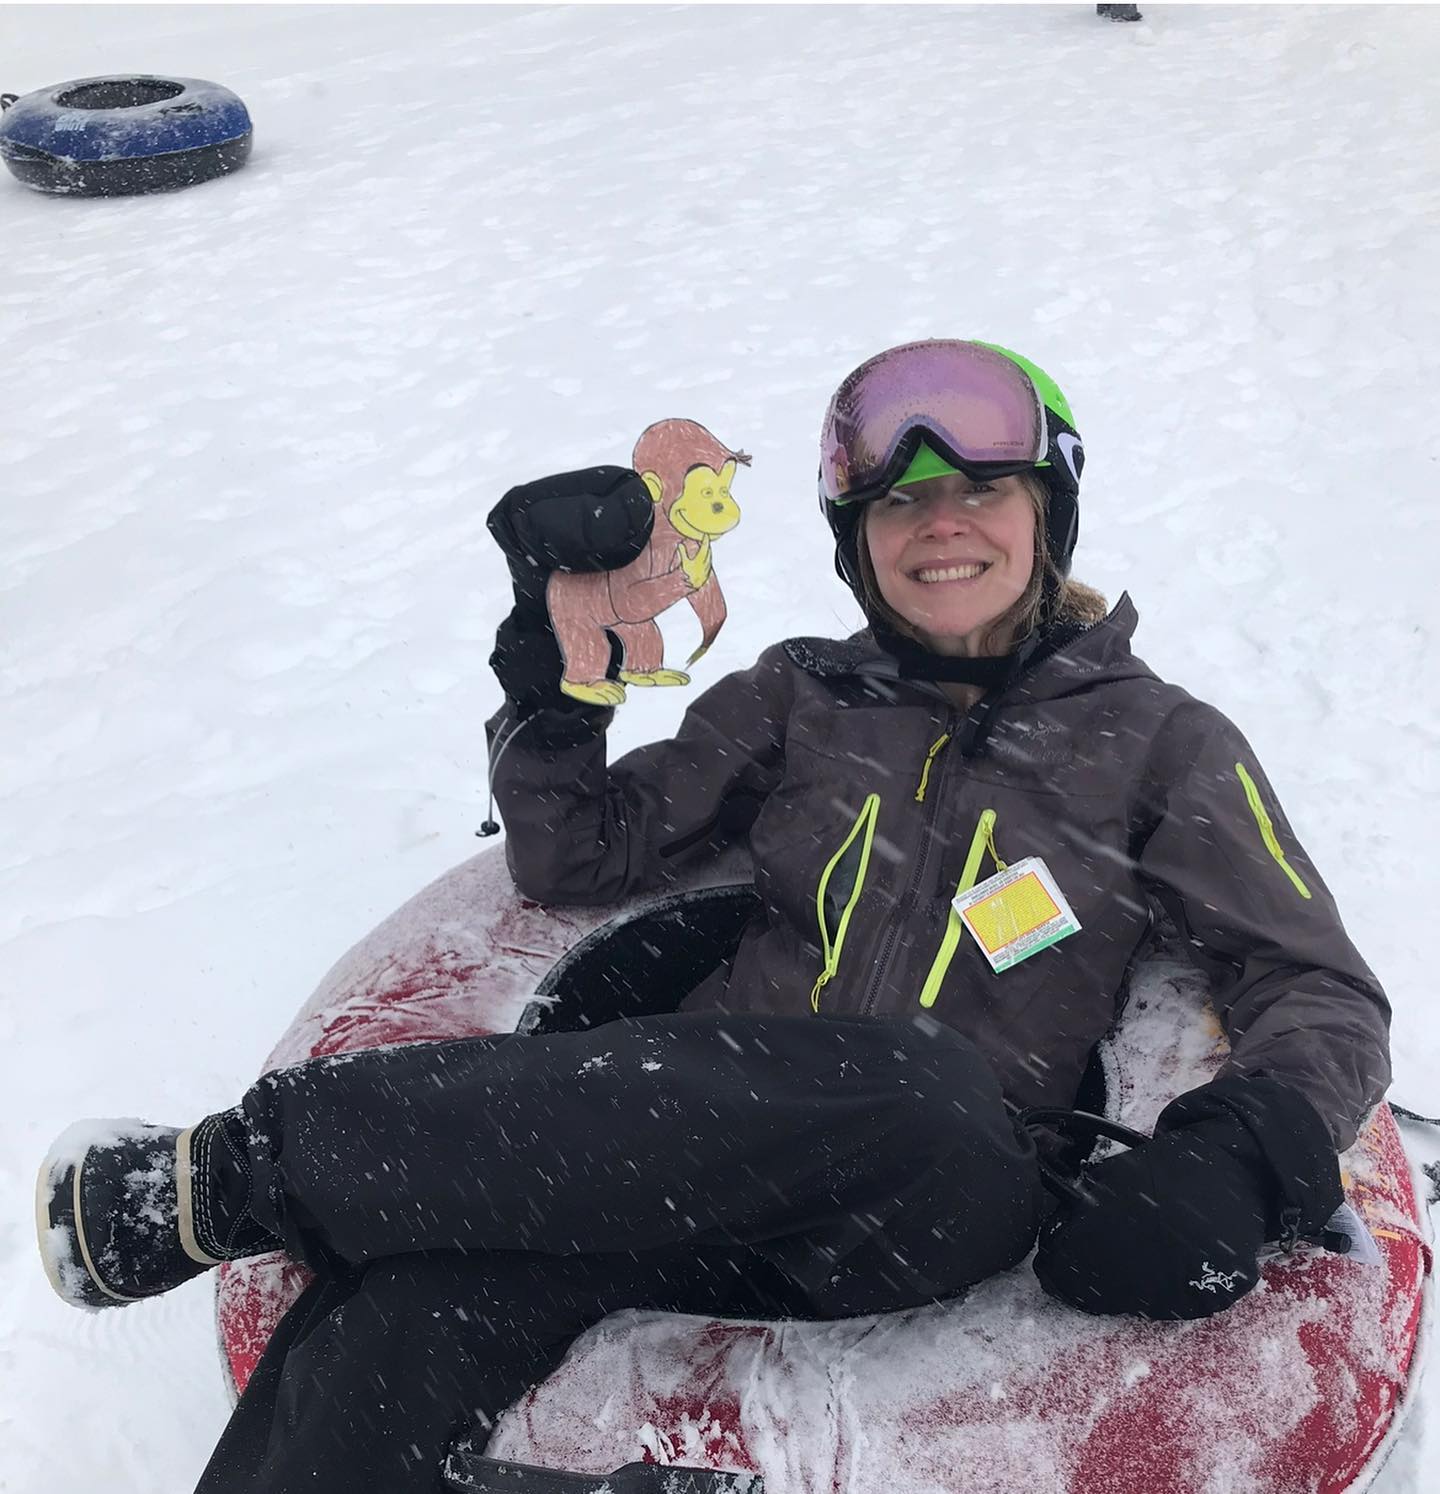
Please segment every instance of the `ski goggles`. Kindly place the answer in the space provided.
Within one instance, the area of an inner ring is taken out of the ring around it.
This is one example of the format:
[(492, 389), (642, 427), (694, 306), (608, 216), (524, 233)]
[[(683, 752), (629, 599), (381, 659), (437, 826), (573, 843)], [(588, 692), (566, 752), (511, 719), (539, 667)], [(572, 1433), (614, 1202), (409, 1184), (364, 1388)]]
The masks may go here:
[(882, 496), (904, 472), (924, 442), (966, 475), (979, 480), (1026, 471), (1045, 460), (1049, 440), (1045, 408), (1035, 384), (1018, 364), (989, 346), (971, 341), (934, 340), (895, 347), (868, 360), (846, 378), (832, 400), (822, 428), (819, 488), (822, 504), (859, 503)]

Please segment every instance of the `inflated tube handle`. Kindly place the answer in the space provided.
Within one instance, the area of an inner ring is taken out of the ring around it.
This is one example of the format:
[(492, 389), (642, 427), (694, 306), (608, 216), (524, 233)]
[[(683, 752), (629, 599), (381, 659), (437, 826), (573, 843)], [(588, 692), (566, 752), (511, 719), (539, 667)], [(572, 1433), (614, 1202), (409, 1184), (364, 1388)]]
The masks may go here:
[(630, 1463), (606, 1475), (581, 1474), (491, 1459), (452, 1447), (444, 1468), (446, 1489), (469, 1494), (764, 1494), (764, 1481), (759, 1475), (640, 1463)]
[[(1026, 1129), (1036, 1127), (1054, 1130), (1066, 1134), (1088, 1135), (1092, 1139), (1102, 1136), (1132, 1148), (1141, 1145), (1152, 1139), (1144, 1133), (1092, 1113), (1056, 1107), (1031, 1107), (1022, 1111), (1018, 1118), (1019, 1124)], [(1054, 1196), (1064, 1201), (1085, 1205), (1092, 1203), (1092, 1196), (1081, 1179), (1068, 1176), (1041, 1153), (1038, 1159), (1043, 1186)]]

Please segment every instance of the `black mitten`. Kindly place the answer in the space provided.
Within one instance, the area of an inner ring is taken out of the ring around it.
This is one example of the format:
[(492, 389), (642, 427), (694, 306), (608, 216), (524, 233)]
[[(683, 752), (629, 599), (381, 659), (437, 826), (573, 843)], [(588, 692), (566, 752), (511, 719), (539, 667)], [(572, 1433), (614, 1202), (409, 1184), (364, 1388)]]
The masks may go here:
[(509, 563), (518, 607), (545, 613), (545, 583), (552, 571), (593, 572), (619, 569), (636, 559), (643, 551), (653, 528), (654, 504), (642, 479), (630, 468), (601, 466), (539, 479), (510, 489), (487, 517), (487, 525)]
[[(610, 711), (571, 699), (558, 689), (565, 666), (546, 606), (546, 585), (552, 571), (592, 572), (618, 569), (639, 557), (651, 533), (654, 505), (642, 480), (632, 469), (604, 466), (548, 477), (510, 489), (491, 512), (486, 523), (509, 563), (516, 607), (500, 625), (490, 663), (506, 695), (522, 720), (541, 712), (560, 711), (599, 730), (609, 718)], [(619, 643), (612, 639), (611, 679), (619, 672)]]
[(1227, 1077), (1178, 1098), (1161, 1114), (1152, 1140), (1085, 1170), (1081, 1199), (1068, 1200), (1043, 1228), (1033, 1268), (1046, 1292), (1084, 1311), (1099, 1314), (1131, 1314), (1158, 1319), (1199, 1319), (1227, 1308), (1253, 1288), (1259, 1277), (1258, 1256), (1264, 1242), (1320, 1238), (1326, 1223), (1344, 1199), (1335, 1151), (1321, 1117), (1299, 1091), (1268, 1077)]

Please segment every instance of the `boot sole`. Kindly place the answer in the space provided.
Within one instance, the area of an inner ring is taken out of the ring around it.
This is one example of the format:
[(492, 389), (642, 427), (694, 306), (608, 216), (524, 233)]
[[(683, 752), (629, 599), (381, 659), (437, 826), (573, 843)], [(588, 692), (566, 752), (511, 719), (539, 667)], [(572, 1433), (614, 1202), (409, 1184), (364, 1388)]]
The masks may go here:
[(53, 1152), (41, 1163), (36, 1183), (36, 1216), (37, 1238), (46, 1275), (54, 1291), (66, 1304), (92, 1310), (128, 1304), (142, 1299), (117, 1293), (102, 1281), (95, 1267), (83, 1226), (80, 1204), (80, 1183), (85, 1159), (76, 1164), (71, 1156), (58, 1156)]

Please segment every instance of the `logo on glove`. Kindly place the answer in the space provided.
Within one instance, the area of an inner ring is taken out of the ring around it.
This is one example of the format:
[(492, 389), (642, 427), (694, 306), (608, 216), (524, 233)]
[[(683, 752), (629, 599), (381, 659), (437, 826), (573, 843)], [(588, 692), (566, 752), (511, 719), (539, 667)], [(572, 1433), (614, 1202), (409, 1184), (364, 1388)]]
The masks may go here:
[(1244, 1274), (1239, 1270), (1228, 1273), (1217, 1271), (1208, 1260), (1202, 1262), (1202, 1276), (1189, 1282), (1191, 1286), (1204, 1291), (1222, 1291), (1226, 1293), (1233, 1293), (1236, 1280)]

